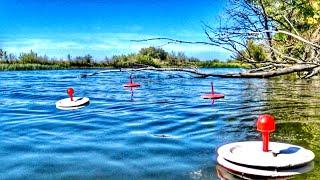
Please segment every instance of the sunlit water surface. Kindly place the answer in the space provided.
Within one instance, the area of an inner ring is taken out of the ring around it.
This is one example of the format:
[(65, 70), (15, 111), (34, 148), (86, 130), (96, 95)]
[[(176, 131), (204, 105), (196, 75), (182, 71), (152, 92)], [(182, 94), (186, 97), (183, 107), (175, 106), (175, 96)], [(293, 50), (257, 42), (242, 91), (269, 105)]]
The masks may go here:
[[(319, 179), (320, 164), (319, 160), (320, 150), (320, 80), (294, 80), (279, 78), (269, 80), (255, 79), (195, 78), (185, 73), (153, 72), (136, 72), (134, 80), (142, 85), (135, 90), (132, 97), (130, 90), (121, 86), (127, 82), (130, 75), (128, 72), (115, 72), (99, 74), (86, 78), (80, 78), (80, 74), (92, 73), (98, 70), (60, 70), (58, 71), (20, 71), (0, 72), (0, 168), (1, 178), (11, 179), (24, 178), (58, 179), (62, 178), (103, 179), (218, 179), (216, 171), (217, 148), (224, 144), (237, 141), (256, 140), (260, 138), (260, 134), (255, 131), (255, 121), (260, 114), (267, 113), (275, 115), (277, 119), (277, 131), (272, 134), (272, 140), (297, 144), (314, 151), (316, 155), (315, 170), (296, 179)], [(75, 88), (75, 96), (85, 96), (90, 98), (90, 105), (80, 110), (66, 111), (56, 109), (55, 102), (67, 97), (66, 90), (69, 86)], [(210, 82), (214, 82), (215, 90), (225, 94), (225, 98), (214, 101), (201, 99), (201, 95), (211, 91)], [(209, 69), (205, 70), (220, 73), (232, 71), (239, 71), (239, 69)]]

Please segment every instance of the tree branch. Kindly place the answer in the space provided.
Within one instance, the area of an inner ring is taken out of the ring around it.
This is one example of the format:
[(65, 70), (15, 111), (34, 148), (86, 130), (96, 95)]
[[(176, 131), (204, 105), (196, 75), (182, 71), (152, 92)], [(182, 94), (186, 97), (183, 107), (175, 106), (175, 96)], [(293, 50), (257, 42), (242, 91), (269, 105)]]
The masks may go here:
[(287, 66), (283, 67), (283, 68), (265, 72), (266, 71), (258, 72), (249, 72), (251, 71), (236, 73), (219, 74), (213, 73), (207, 73), (201, 72), (196, 69), (184, 68), (157, 68), (149, 66), (149, 67), (144, 68), (130, 69), (106, 70), (93, 73), (89, 74), (84, 74), (79, 77), (84, 78), (96, 75), (100, 73), (114, 72), (118, 72), (139, 71), (176, 71), (185, 72), (193, 74), (198, 75), (197, 78), (215, 77), (226, 78), (269, 78), (281, 75), (289, 74), (295, 72), (308, 71), (312, 70), (316, 68), (320, 68), (320, 65), (310, 64), (297, 64), (299, 65), (295, 65), (287, 67)]

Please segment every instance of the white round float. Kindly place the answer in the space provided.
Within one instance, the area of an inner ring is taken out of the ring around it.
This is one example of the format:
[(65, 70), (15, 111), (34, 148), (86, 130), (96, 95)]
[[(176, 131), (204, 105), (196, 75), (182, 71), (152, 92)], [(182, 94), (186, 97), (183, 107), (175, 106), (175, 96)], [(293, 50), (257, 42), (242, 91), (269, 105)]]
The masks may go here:
[(56, 108), (63, 110), (73, 110), (82, 108), (89, 104), (89, 98), (85, 97), (73, 97), (74, 90), (72, 88), (68, 88), (67, 92), (70, 97), (71, 98), (67, 98), (57, 101), (56, 104)]
[(217, 160), (219, 165), (221, 165), (227, 172), (232, 174), (243, 178), (245, 177), (249, 179), (251, 179), (251, 177), (259, 177), (259, 179), (268, 179), (266, 178), (261, 178), (264, 177), (281, 178), (293, 176), (305, 173), (310, 171), (314, 168), (314, 164), (313, 163), (309, 163), (304, 166), (299, 167), (295, 167), (288, 169), (271, 168), (263, 169), (259, 169), (235, 164), (230, 162), (226, 160), (220, 156), (218, 156)]
[(234, 163), (250, 166), (269, 168), (283, 168), (299, 166), (306, 164), (312, 161), (315, 156), (313, 152), (302, 147), (294, 145), (282, 143), (274, 142), (269, 142), (269, 151), (265, 152), (261, 151), (262, 147), (262, 141), (248, 141), (246, 142), (239, 142), (228, 144), (221, 146), (218, 150), (218, 155), (227, 160)]
[(233, 173), (238, 174), (251, 176), (274, 177), (287, 177), (305, 173), (313, 169), (313, 164), (312, 162), (315, 157), (314, 153), (311, 151), (299, 146), (284, 143), (274, 142), (269, 142), (269, 133), (275, 131), (275, 119), (270, 115), (263, 115), (258, 117), (257, 126), (257, 130), (262, 132), (263, 142), (259, 141), (255, 141), (237, 142), (224, 145), (217, 149), (218, 156), (217, 160), (218, 164), (225, 168)]
[(278, 177), (291, 176), (307, 172), (312, 169), (309, 164), (313, 160), (315, 156), (313, 152), (302, 147), (294, 145), (274, 142), (270, 142), (270, 148), (268, 152), (261, 151), (263, 145), (261, 141), (248, 141), (246, 142), (238, 142), (229, 144), (222, 146), (218, 149), (218, 155), (219, 155), (217, 160), (219, 164), (229, 169), (234, 171), (251, 175), (267, 176), (274, 177)]
[(66, 98), (58, 101), (56, 103), (56, 108), (63, 110), (73, 110), (82, 108), (89, 104), (89, 98), (85, 97), (73, 97), (73, 101), (70, 100), (70, 98)]

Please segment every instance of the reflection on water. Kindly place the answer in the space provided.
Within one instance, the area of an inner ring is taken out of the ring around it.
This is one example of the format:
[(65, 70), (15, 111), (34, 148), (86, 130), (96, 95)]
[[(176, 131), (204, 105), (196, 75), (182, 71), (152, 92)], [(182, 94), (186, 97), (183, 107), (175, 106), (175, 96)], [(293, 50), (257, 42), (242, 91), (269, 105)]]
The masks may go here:
[[(296, 179), (303, 178), (302, 175), (298, 176), (291, 176), (285, 175), (283, 174), (292, 173), (296, 173), (294, 174), (301, 173), (306, 173), (312, 171), (314, 167), (314, 162), (310, 162), (302, 166), (298, 166), (294, 168), (290, 167), (291, 168), (277, 169), (272, 169), (268, 168), (261, 170), (263, 169), (259, 169), (248, 167), (250, 168), (245, 170), (248, 172), (254, 172), (259, 171), (259, 173), (268, 174), (273, 174), (273, 176), (262, 176), (252, 173), (249, 174), (237, 171), (237, 169), (229, 169), (225, 167), (220, 165), (220, 164), (216, 165), (216, 170), (218, 177), (222, 180), (235, 180), (246, 179), (250, 180), (263, 179), (270, 179), (279, 180)], [(243, 166), (242, 166), (242, 168), (248, 168)], [(242, 165), (238, 166), (239, 167)]]
[[(222, 166), (218, 165), (216, 167), (217, 174), (220, 179), (221, 180), (244, 180), (242, 179), (251, 180), (266, 180), (264, 179), (273, 180), (283, 180), (294, 179), (298, 177), (268, 177), (252, 175), (249, 175), (241, 173), (237, 173), (227, 169)], [(308, 168), (311, 169), (313, 168), (313, 164), (314, 163), (310, 164)]]
[[(87, 78), (78, 78), (80, 74), (95, 72), (93, 70), (75, 70), (71, 71), (22, 71), (0, 72), (0, 159), (2, 164), (0, 170), (2, 177), (10, 179), (37, 177), (44, 179), (72, 178), (77, 179), (188, 179), (217, 179), (216, 164), (216, 151), (219, 146), (232, 142), (260, 139), (260, 134), (255, 129), (255, 121), (260, 114), (265, 113), (274, 114), (277, 120), (277, 131), (271, 134), (273, 140), (300, 145), (313, 151), (316, 155), (314, 171), (298, 177), (302, 179), (320, 179), (319, 144), (320, 130), (319, 126), (320, 118), (319, 106), (320, 98), (320, 84), (318, 80), (302, 81), (294, 81), (283, 79), (231, 79), (215, 78), (197, 79), (183, 73), (172, 72), (136, 72), (135, 76), (141, 87), (134, 90), (134, 96), (129, 90), (122, 87), (127, 81), (128, 74), (115, 72), (100, 74)], [(90, 98), (90, 105), (77, 111), (60, 111), (55, 108), (55, 102), (67, 96), (65, 90), (69, 87), (75, 88), (75, 96), (85, 96)], [(210, 81), (213, 81), (217, 91), (225, 94), (225, 98), (216, 100), (213, 107), (210, 101), (202, 99), (201, 95), (210, 91)], [(224, 73), (230, 69), (212, 70)]]
[(268, 101), (269, 109), (266, 111), (272, 113), (277, 117), (277, 128), (276, 132), (272, 134), (273, 138), (278, 141), (299, 145), (311, 150), (315, 153), (316, 156), (314, 162), (314, 169), (311, 173), (307, 173), (303, 175), (296, 176), (295, 179), (320, 179), (320, 164), (319, 160), (320, 150), (320, 94), (319, 90), (320, 86), (320, 79), (312, 80), (288, 80), (284, 78), (278, 78), (268, 81), (268, 87), (270, 92), (268, 96)]

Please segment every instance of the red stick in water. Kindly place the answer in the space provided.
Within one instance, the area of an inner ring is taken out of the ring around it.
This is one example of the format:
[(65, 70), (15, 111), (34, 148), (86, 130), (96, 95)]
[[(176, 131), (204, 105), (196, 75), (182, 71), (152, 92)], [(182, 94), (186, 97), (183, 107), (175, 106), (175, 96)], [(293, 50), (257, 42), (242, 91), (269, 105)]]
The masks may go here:
[(211, 82), (212, 95), (213, 93), (214, 95), (214, 89), (213, 82)]

